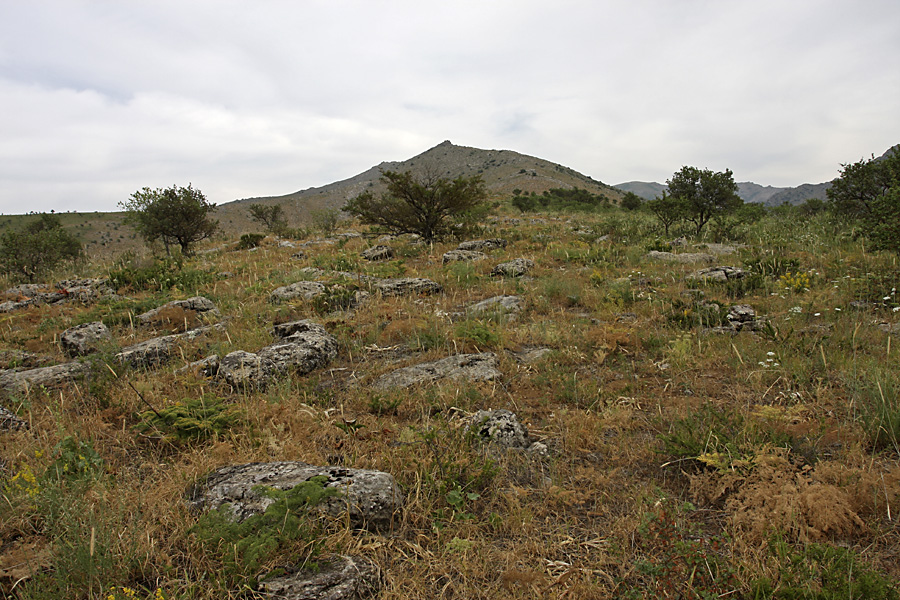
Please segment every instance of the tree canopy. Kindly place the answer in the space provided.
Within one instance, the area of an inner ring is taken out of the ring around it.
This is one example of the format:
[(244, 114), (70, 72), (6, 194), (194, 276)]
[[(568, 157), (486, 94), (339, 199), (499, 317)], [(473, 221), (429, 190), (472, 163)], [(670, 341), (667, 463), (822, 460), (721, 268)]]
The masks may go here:
[(826, 193), (835, 211), (856, 221), (871, 241), (873, 249), (888, 249), (900, 253), (900, 149), (896, 149), (883, 157), (863, 160), (856, 163), (843, 165), (840, 177), (834, 180), (831, 187)]
[(18, 278), (23, 278), (33, 282), (38, 277), (57, 266), (61, 262), (75, 260), (83, 256), (82, 244), (73, 235), (64, 229), (59, 216), (48, 214), (41, 214), (37, 220), (30, 223), (20, 231), (7, 231), (0, 238), (0, 267), (6, 272)]
[(286, 230), (287, 224), (283, 208), (281, 204), (268, 205), (260, 204), (251, 204), (248, 208), (248, 212), (252, 220), (256, 221), (264, 227), (266, 231), (275, 234), (280, 234)]
[(714, 217), (728, 213), (740, 206), (744, 201), (737, 195), (738, 187), (734, 181), (732, 172), (729, 168), (722, 172), (714, 172), (708, 169), (701, 170), (695, 167), (685, 166), (666, 182), (669, 194), (681, 203), (684, 211), (684, 218), (694, 223), (695, 233), (699, 236), (706, 223)]
[(408, 171), (402, 173), (388, 170), (382, 173), (381, 179), (387, 186), (387, 191), (379, 196), (367, 191), (352, 199), (343, 207), (344, 211), (358, 218), (364, 223), (378, 226), (394, 234), (415, 233), (430, 241), (450, 234), (455, 226), (470, 217), (485, 201), (487, 193), (481, 176), (461, 177), (451, 180), (427, 171), (418, 175)]
[(194, 189), (190, 184), (186, 187), (174, 186), (167, 188), (150, 189), (146, 187), (132, 194), (128, 201), (119, 203), (128, 213), (127, 220), (149, 244), (160, 239), (168, 252), (171, 245), (177, 243), (181, 248), (182, 254), (189, 255), (195, 243), (213, 236), (218, 229), (218, 222), (210, 218), (209, 213), (215, 208), (215, 204), (209, 203), (202, 191)]

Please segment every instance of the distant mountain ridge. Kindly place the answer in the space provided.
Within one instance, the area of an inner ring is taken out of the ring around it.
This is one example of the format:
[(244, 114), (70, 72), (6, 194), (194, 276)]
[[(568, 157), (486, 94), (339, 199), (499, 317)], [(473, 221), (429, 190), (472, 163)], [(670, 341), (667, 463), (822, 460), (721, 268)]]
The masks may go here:
[(429, 170), (449, 179), (481, 175), (490, 196), (509, 197), (516, 191), (540, 194), (551, 188), (581, 188), (606, 197), (617, 203), (624, 193), (609, 185), (557, 163), (509, 150), (487, 150), (455, 145), (448, 140), (405, 161), (384, 162), (350, 178), (323, 186), (306, 189), (281, 196), (247, 198), (219, 205), (215, 215), (227, 231), (248, 231), (258, 227), (246, 215), (248, 204), (281, 204), (291, 221), (295, 223), (308, 222), (314, 210), (339, 209), (350, 199), (367, 190), (378, 193), (383, 189), (380, 177), (382, 170), (406, 171)]
[[(801, 204), (811, 199), (827, 200), (826, 192), (831, 186), (831, 182), (827, 182), (815, 184), (805, 183), (795, 187), (782, 187), (764, 186), (751, 182), (738, 182), (738, 194), (745, 202), (759, 203), (769, 206), (779, 206), (785, 203), (792, 205)], [(624, 192), (632, 192), (646, 200), (652, 199), (668, 188), (664, 183), (632, 181), (614, 185)], [(900, 152), (900, 144), (891, 147), (875, 160), (882, 160), (896, 152)]]
[[(757, 203), (769, 206), (779, 206), (785, 203), (794, 205), (801, 204), (810, 199), (816, 198), (826, 200), (826, 190), (832, 186), (830, 182), (818, 184), (805, 184), (795, 187), (784, 187), (764, 186), (751, 182), (738, 182), (738, 194), (745, 203)], [(615, 185), (623, 192), (632, 192), (646, 200), (652, 199), (668, 188), (665, 184), (654, 182), (642, 182), (634, 181)]]

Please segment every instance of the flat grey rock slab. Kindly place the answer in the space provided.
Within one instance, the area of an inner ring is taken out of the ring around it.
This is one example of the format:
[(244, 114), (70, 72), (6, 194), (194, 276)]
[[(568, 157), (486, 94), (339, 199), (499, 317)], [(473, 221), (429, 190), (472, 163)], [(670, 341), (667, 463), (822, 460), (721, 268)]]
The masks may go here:
[(111, 339), (111, 334), (106, 325), (101, 322), (93, 322), (76, 326), (68, 329), (61, 334), (59, 340), (60, 345), (63, 351), (71, 357), (83, 356), (97, 351), (99, 346), (102, 342)]
[(174, 348), (183, 340), (192, 340), (216, 331), (223, 331), (225, 327), (221, 324), (215, 324), (193, 329), (180, 334), (174, 334), (150, 339), (124, 348), (114, 356), (121, 363), (137, 367), (155, 367), (167, 362), (171, 357)]
[(318, 569), (314, 572), (300, 570), (269, 578), (261, 578), (260, 587), (268, 596), (282, 600), (362, 600), (378, 593), (382, 586), (382, 577), (380, 568), (372, 561), (364, 557), (338, 556), (330, 559), (318, 560)]
[(173, 301), (139, 315), (137, 320), (142, 324), (150, 324), (162, 314), (173, 309), (179, 309), (205, 315), (218, 317), (220, 314), (214, 303), (207, 298), (201, 296), (197, 296), (186, 299)]
[(518, 313), (524, 308), (524, 302), (520, 296), (508, 295), (500, 295), (483, 300), (467, 307), (466, 311), (471, 314), (480, 314), (496, 312), (507, 313)]
[(508, 262), (496, 265), (491, 272), (491, 276), (514, 277), (520, 277), (524, 275), (534, 267), (534, 263), (531, 259), (518, 258)]
[(715, 261), (715, 256), (708, 253), (678, 253), (655, 251), (650, 251), (647, 255), (649, 259), (665, 262), (680, 263), (684, 264), (702, 262), (711, 263)]
[(359, 255), (366, 260), (375, 262), (378, 261), (385, 261), (394, 258), (396, 252), (389, 246), (381, 244), (368, 248)]
[(487, 258), (487, 254), (483, 252), (471, 250), (457, 250), (450, 250), (442, 255), (442, 263), (447, 264), (453, 262), (472, 262), (484, 260)]
[(508, 244), (507, 240), (499, 238), (489, 238), (490, 239), (464, 241), (459, 244), (456, 249), (466, 251), (479, 251), (499, 249), (505, 248)]
[(477, 354), (461, 354), (448, 357), (437, 361), (419, 364), (399, 369), (380, 377), (375, 383), (374, 388), (383, 390), (408, 387), (419, 384), (428, 383), (442, 379), (464, 380), (473, 382), (490, 381), (502, 377), (502, 373), (498, 370), (499, 362), (497, 356), (493, 353), (488, 352)]
[(351, 526), (376, 531), (389, 530), (403, 508), (403, 496), (393, 476), (382, 471), (355, 469), (333, 466), (316, 466), (297, 461), (288, 462), (254, 463), (220, 467), (188, 490), (187, 498), (190, 505), (200, 511), (215, 510), (226, 503), (232, 516), (239, 522), (258, 514), (262, 514), (274, 500), (254, 488), (264, 486), (286, 490), (317, 476), (327, 476), (326, 486), (340, 490), (339, 495), (326, 498), (314, 508), (321, 513), (336, 518), (349, 517)]
[(271, 293), (269, 298), (270, 302), (276, 303), (298, 299), (310, 300), (326, 292), (326, 286), (321, 283), (313, 281), (300, 281), (288, 285), (277, 288)]
[(386, 279), (376, 280), (373, 285), (373, 289), (385, 296), (424, 295), (430, 295), (440, 293), (444, 290), (441, 285), (434, 281), (426, 278), (398, 278), (396, 279)]
[(723, 283), (732, 280), (741, 279), (745, 277), (745, 271), (740, 268), (729, 266), (716, 266), (714, 267), (704, 268), (686, 276), (686, 280), (690, 281), (705, 282), (714, 282)]
[(7, 371), (0, 373), (0, 387), (12, 391), (23, 391), (36, 387), (56, 387), (83, 377), (89, 372), (89, 366), (78, 361), (20, 371)]

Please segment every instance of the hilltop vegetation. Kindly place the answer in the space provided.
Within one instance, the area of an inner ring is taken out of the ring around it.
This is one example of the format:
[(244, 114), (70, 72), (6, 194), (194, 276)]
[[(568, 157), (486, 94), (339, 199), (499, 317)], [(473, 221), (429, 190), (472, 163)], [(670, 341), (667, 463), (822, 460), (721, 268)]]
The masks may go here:
[[(264, 239), (254, 249), (208, 243), (193, 258), (165, 260), (131, 254), (114, 263), (91, 256), (88, 264), (47, 275), (48, 284), (78, 276), (111, 277), (113, 294), (20, 304), (5, 314), (0, 343), (4, 363), (1, 422), (29, 425), (0, 431), (0, 590), (20, 598), (248, 598), (267, 572), (308, 560), (324, 568), (333, 554), (374, 562), (384, 575), (379, 598), (614, 597), (897, 598), (900, 471), (900, 376), (896, 367), (900, 276), (894, 253), (870, 253), (866, 238), (826, 211), (802, 219), (790, 208), (708, 225), (702, 238), (669, 243), (690, 230), (676, 222), (667, 238), (651, 214), (609, 207), (579, 214), (523, 213), (503, 200), (477, 233), (483, 244), (421, 243), (409, 236), (384, 240), (351, 223), (330, 238)], [(264, 490), (272, 506), (244, 525), (232, 525), (223, 511), (195, 512), (188, 489), (217, 468), (248, 463), (295, 460), (340, 469), (372, 469), (393, 475), (404, 499), (387, 529), (371, 530), (319, 508), (332, 500), (318, 477), (288, 491)], [(72, 326), (100, 322), (109, 330), (93, 352), (77, 360), (81, 374), (59, 386), (18, 385), (27, 369), (72, 361), (57, 343)], [(479, 357), (499, 373), (394, 388), (398, 369), (464, 355)], [(505, 449), (480, 437), (478, 410), (508, 409), (527, 427), (530, 450)], [(314, 344), (323, 330), (335, 341), (324, 343), (325, 361), (309, 365), (290, 340)], [(146, 363), (129, 362), (137, 343), (167, 335)], [(294, 367), (280, 370), (261, 359), (292, 348)], [(256, 370), (230, 370), (225, 356), (260, 358)], [(375, 244), (390, 247), (376, 262), (360, 255)], [(386, 286), (401, 277), (405, 287)]]

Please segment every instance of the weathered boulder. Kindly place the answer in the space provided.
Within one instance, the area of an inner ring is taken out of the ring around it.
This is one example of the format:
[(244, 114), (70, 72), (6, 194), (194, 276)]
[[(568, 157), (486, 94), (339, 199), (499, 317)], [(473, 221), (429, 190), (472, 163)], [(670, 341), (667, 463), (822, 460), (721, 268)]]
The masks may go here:
[(0, 365), (4, 368), (12, 369), (13, 368), (20, 368), (25, 369), (46, 366), (55, 360), (51, 357), (20, 350), (10, 349), (0, 350)]
[(198, 296), (187, 299), (173, 301), (139, 315), (138, 319), (141, 324), (147, 325), (164, 318), (167, 313), (180, 310), (181, 312), (189, 311), (209, 317), (219, 317), (220, 313), (212, 301), (202, 296)]
[(676, 253), (656, 251), (650, 251), (647, 255), (648, 258), (655, 260), (664, 262), (685, 263), (704, 262), (711, 263), (716, 260), (714, 255), (707, 253)]
[(124, 348), (115, 357), (120, 363), (129, 364), (134, 367), (155, 367), (168, 361), (171, 357), (173, 350), (181, 340), (192, 340), (212, 332), (225, 330), (222, 324), (217, 324), (197, 328), (178, 334), (174, 334), (150, 339)]
[(482, 381), (490, 381), (502, 377), (502, 373), (498, 370), (499, 362), (495, 353), (482, 353), (478, 354), (461, 354), (448, 357), (437, 361), (410, 366), (396, 370), (381, 377), (375, 382), (374, 387), (383, 390), (397, 388), (404, 388), (419, 384), (427, 383), (442, 379), (464, 380), (473, 382)]
[(307, 257), (306, 253), (301, 250), (293, 254), (292, 254), (290, 258), (294, 260), (302, 260), (306, 258), (308, 258)]
[(276, 325), (272, 332), (278, 341), (254, 353), (239, 350), (230, 353), (218, 362), (216, 377), (234, 388), (256, 387), (263, 388), (274, 378), (289, 372), (293, 372), (304, 375), (316, 369), (324, 367), (337, 356), (338, 348), (337, 340), (320, 325), (311, 321), (304, 320)]
[(365, 557), (336, 556), (329, 559), (317, 561), (319, 567), (314, 571), (299, 569), (273, 577), (261, 578), (260, 588), (269, 596), (283, 600), (361, 600), (376, 594), (382, 587), (381, 571), (375, 563)]
[(278, 242), (278, 247), (281, 248), (296, 248), (296, 245), (292, 242), (288, 240), (282, 240)]
[(440, 293), (444, 290), (441, 285), (434, 281), (426, 278), (398, 278), (396, 279), (386, 279), (376, 280), (373, 284), (374, 290), (385, 296), (420, 295), (428, 295)]
[(93, 322), (76, 326), (68, 329), (61, 334), (59, 340), (62, 350), (71, 357), (83, 356), (91, 353), (97, 351), (99, 344), (105, 340), (109, 340), (111, 336), (109, 329), (101, 322)]
[(745, 274), (744, 270), (736, 267), (726, 266), (718, 266), (701, 269), (687, 276), (685, 280), (699, 282), (716, 282), (723, 283), (731, 280), (744, 278)]
[(534, 267), (534, 261), (523, 258), (518, 258), (508, 262), (496, 265), (491, 272), (491, 276), (514, 277), (520, 277), (524, 275)]
[(491, 239), (464, 241), (457, 245), (457, 250), (474, 251), (478, 251), (491, 250), (505, 248), (508, 244), (507, 240), (496, 238), (489, 238)]
[(729, 308), (726, 318), (733, 328), (739, 331), (744, 329), (755, 330), (762, 328), (764, 321), (760, 318), (752, 307), (748, 305), (734, 305)]
[(98, 278), (94, 279), (74, 279), (60, 281), (53, 285), (49, 284), (24, 284), (6, 290), (3, 294), (7, 297), (7, 301), (0, 303), (0, 313), (7, 312), (41, 304), (55, 304), (61, 302), (74, 301), (89, 303), (112, 293), (107, 279)]
[(495, 444), (507, 448), (526, 449), (532, 444), (526, 428), (522, 426), (515, 414), (509, 410), (501, 409), (500, 410), (478, 411), (473, 418), (469, 430), (478, 440)]
[(57, 283), (57, 287), (65, 292), (67, 301), (76, 301), (88, 304), (93, 302), (105, 296), (113, 295), (109, 280), (105, 278), (79, 278), (77, 279), (64, 280)]
[(214, 510), (227, 503), (234, 518), (240, 522), (254, 515), (263, 513), (274, 500), (260, 491), (258, 485), (286, 490), (317, 476), (327, 476), (326, 486), (340, 490), (340, 494), (326, 498), (314, 508), (321, 513), (337, 518), (348, 516), (352, 527), (381, 531), (390, 529), (403, 507), (403, 496), (393, 476), (380, 471), (353, 469), (334, 466), (315, 466), (296, 461), (290, 462), (252, 463), (219, 468), (188, 490), (188, 503), (199, 511)]
[(321, 283), (313, 281), (299, 281), (286, 286), (279, 287), (270, 294), (269, 301), (275, 303), (297, 299), (310, 300), (315, 297), (324, 293), (326, 289), (325, 285)]
[(88, 365), (80, 362), (70, 362), (56, 365), (20, 371), (8, 371), (0, 372), (0, 387), (12, 391), (23, 391), (35, 387), (55, 387), (75, 380), (82, 377), (88, 373), (89, 369)]
[(363, 251), (360, 255), (363, 258), (369, 261), (383, 261), (392, 259), (395, 255), (394, 249), (386, 245), (377, 245)]
[(443, 254), (442, 259), (442, 263), (445, 264), (453, 262), (466, 261), (471, 261), (471, 262), (483, 260), (487, 258), (487, 255), (483, 252), (471, 250), (461, 250), (457, 249), (455, 250), (451, 250)]
[(200, 375), (210, 377), (217, 375), (219, 369), (220, 359), (218, 355), (214, 354), (199, 360), (194, 361), (176, 370), (176, 374), (192, 373), (196, 375)]
[(12, 431), (28, 429), (29, 427), (29, 423), (12, 412), (1, 406), (0, 407), (0, 431)]
[(520, 296), (506, 295), (500, 295), (483, 300), (467, 307), (467, 312), (471, 314), (498, 313), (519, 313), (523, 308), (523, 301)]

